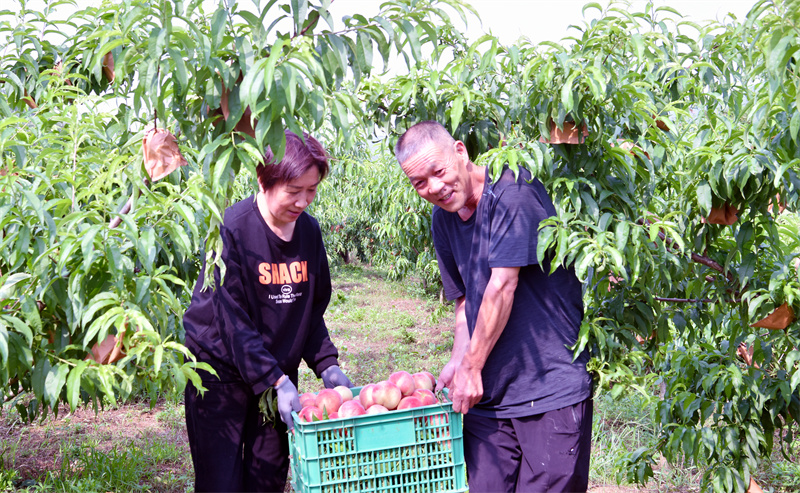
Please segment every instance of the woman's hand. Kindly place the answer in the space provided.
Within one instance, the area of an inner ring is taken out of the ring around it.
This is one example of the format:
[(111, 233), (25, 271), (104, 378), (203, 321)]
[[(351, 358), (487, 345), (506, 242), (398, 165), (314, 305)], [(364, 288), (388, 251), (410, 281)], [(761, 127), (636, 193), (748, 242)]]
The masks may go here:
[(288, 377), (284, 375), (275, 386), (277, 393), (277, 405), (279, 414), (281, 419), (287, 426), (289, 430), (293, 430), (293, 424), (291, 415), (292, 411), (301, 411), (298, 392), (296, 387)]
[(333, 388), (337, 386), (344, 386), (351, 389), (353, 386), (352, 382), (347, 378), (338, 365), (332, 365), (323, 371), (321, 375), (325, 388)]

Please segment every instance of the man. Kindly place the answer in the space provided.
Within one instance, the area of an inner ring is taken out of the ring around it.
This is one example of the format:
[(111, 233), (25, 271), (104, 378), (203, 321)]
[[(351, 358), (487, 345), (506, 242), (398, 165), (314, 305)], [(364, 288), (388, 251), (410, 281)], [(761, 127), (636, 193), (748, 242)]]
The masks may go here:
[(559, 267), (551, 276), (549, 259), (536, 258), (539, 221), (556, 214), (542, 183), (520, 169), (518, 180), (507, 166), (498, 180), (493, 183), (486, 168), (471, 163), (464, 143), (455, 140), (438, 122), (424, 121), (412, 126), (399, 140), (394, 153), (418, 195), (434, 204), (432, 230), (446, 297), (455, 301), (455, 337), (451, 359), (442, 371), (437, 388), (449, 387), (454, 410), (464, 414), (464, 445), (470, 491), (568, 492), (587, 491), (592, 421), (592, 380), (585, 367), (589, 357), (586, 351), (573, 361), (572, 345), (576, 342), (583, 314), (581, 285), (572, 268)]

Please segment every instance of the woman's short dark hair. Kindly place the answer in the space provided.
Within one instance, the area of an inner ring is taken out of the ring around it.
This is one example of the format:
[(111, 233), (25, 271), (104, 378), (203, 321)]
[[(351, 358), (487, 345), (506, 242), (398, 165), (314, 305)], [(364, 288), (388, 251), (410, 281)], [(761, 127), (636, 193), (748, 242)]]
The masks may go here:
[(289, 182), (300, 177), (312, 167), (317, 167), (321, 179), (325, 178), (329, 170), (328, 155), (325, 149), (315, 138), (304, 132), (302, 139), (290, 130), (285, 130), (286, 142), (285, 152), (281, 161), (276, 163), (272, 150), (268, 147), (265, 153), (265, 164), (257, 166), (256, 170), (258, 181), (264, 190), (268, 190), (277, 185)]

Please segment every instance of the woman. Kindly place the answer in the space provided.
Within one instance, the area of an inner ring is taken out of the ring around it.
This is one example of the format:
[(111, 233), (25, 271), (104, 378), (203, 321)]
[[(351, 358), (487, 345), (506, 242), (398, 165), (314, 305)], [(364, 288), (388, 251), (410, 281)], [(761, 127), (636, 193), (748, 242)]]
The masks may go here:
[[(319, 183), (329, 171), (326, 151), (317, 140), (306, 134), (304, 140), (286, 130), (286, 152), (278, 164), (269, 149), (265, 156), (265, 164), (257, 167), (259, 190), (256, 196), (240, 201), (226, 210), (221, 231), (225, 268), (224, 281), (221, 285), (219, 269), (215, 269), (216, 289), (202, 290), (203, 278), (202, 272), (183, 320), (187, 346), (200, 361), (208, 363), (217, 371), (218, 378), (201, 371), (203, 384), (208, 390), (201, 396), (190, 382), (187, 386), (185, 400), (187, 429), (196, 478), (196, 491), (284, 491), (289, 461), (287, 426), (291, 428), (291, 411), (300, 409), (297, 388), (298, 367), (301, 357), (329, 389), (337, 385), (353, 386), (338, 366), (338, 353), (329, 336), (323, 317), (331, 295), (330, 274), (320, 229), (316, 220), (303, 211), (313, 201)], [(282, 423), (264, 424), (258, 405), (259, 397), (272, 386), (277, 390), (278, 408)]]

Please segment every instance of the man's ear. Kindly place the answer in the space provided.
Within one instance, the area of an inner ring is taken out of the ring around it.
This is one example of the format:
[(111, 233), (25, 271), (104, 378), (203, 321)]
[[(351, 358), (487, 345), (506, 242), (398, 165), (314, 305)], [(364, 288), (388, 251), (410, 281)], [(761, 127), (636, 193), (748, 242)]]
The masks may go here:
[(467, 161), (469, 158), (468, 152), (465, 145), (462, 141), (458, 140), (456, 140), (454, 144), (454, 149), (457, 155), (464, 157)]

